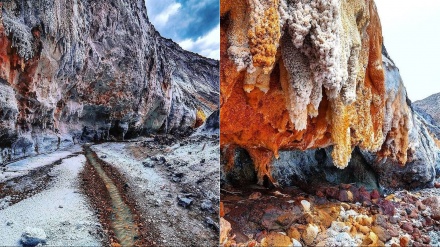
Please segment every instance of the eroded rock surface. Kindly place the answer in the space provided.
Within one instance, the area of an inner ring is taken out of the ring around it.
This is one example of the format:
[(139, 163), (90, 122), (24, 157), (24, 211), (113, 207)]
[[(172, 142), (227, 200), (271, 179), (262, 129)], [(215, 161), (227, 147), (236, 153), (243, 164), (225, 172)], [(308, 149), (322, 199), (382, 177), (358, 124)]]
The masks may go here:
[[(436, 174), (438, 150), (433, 139), (425, 125), (424, 119), (413, 111), (397, 67), (383, 48), (381, 25), (374, 1), (331, 1), (241, 0), (233, 3), (221, 1), (221, 108), (220, 113), (222, 158), (227, 164), (224, 169), (227, 174), (235, 163), (233, 155), (237, 147), (245, 148), (252, 159), (257, 172), (258, 182), (262, 185), (265, 181), (281, 182), (285, 185), (292, 184), (292, 178), (305, 175), (304, 171), (317, 174), (309, 165), (319, 164), (313, 153), (281, 154), (280, 150), (305, 150), (326, 148), (327, 162), (338, 168), (345, 168), (352, 163), (361, 163), (365, 170), (372, 169), (377, 175), (378, 183), (386, 188), (414, 188), (432, 185)], [(281, 171), (278, 166), (290, 162), (292, 155), (297, 157), (299, 165), (291, 164), (292, 168)], [(354, 152), (360, 158), (351, 163)]]
[(181, 49), (176, 43), (160, 36), (148, 19), (144, 1), (112, 1), (45, 1), (15, 0), (0, 3), (1, 12), (0, 21), (0, 134), (1, 162), (29, 155), (53, 150), (81, 140), (95, 140), (122, 139), (144, 134), (160, 132), (182, 133), (201, 125), (206, 117), (218, 107), (218, 62)]

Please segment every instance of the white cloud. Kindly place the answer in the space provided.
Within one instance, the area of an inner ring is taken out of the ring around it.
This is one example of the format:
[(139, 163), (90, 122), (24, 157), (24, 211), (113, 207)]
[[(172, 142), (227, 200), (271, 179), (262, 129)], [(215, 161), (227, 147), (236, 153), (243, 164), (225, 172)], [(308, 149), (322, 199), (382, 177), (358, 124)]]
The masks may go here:
[(178, 42), (183, 49), (198, 53), (206, 57), (215, 59), (219, 59), (220, 55), (219, 47), (220, 43), (220, 25), (218, 24), (217, 26), (204, 36), (199, 37), (195, 40), (191, 39), (186, 39), (182, 41)]
[(167, 8), (159, 14), (154, 17), (154, 23), (159, 26), (163, 26), (167, 23), (170, 16), (175, 15), (179, 10), (182, 6), (180, 3), (174, 3), (170, 5)]

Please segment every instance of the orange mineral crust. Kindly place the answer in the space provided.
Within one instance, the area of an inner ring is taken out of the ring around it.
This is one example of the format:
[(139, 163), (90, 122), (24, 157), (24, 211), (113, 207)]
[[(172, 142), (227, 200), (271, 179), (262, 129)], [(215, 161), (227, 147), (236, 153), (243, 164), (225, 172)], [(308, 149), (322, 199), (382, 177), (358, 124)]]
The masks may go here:
[(220, 78), (221, 104), (220, 119), (222, 148), (244, 147), (250, 154), (256, 167), (261, 184), (265, 175), (274, 182), (270, 174), (270, 164), (273, 157), (278, 157), (279, 150), (320, 148), (334, 145), (332, 156), (335, 165), (340, 168), (346, 167), (350, 159), (353, 147), (358, 146), (363, 150), (377, 152), (378, 158), (391, 157), (403, 164), (407, 161), (409, 108), (404, 102), (405, 92), (387, 96), (385, 90), (385, 80), (382, 56), (382, 37), (380, 21), (374, 1), (364, 0), (334, 2), (312, 1), (306, 4), (301, 1), (241, 0), (232, 4), (228, 1), (221, 1), (221, 67)]

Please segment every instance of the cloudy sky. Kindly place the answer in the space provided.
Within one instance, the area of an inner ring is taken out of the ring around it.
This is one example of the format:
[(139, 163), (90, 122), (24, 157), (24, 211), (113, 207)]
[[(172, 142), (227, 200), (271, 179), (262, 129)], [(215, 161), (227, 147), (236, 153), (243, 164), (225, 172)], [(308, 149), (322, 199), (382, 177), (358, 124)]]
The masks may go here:
[(146, 0), (146, 4), (149, 18), (161, 35), (167, 38), (170, 38), (179, 44), (184, 49), (189, 50), (210, 58), (219, 59), (219, 34), (220, 30), (219, 21), (219, 0)]
[(389, 54), (398, 67), (408, 93), (410, 99), (414, 101), (422, 99), (432, 94), (440, 92), (440, 76), (436, 73), (440, 71), (440, 0), (375, 0), (381, 21), (383, 30), (384, 43)]

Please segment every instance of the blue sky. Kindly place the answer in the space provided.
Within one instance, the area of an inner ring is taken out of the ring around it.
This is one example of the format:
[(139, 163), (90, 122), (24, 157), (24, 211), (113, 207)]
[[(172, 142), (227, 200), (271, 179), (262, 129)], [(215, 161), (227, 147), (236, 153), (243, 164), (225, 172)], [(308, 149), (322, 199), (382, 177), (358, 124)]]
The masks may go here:
[(440, 1), (436, 0), (375, 0), (381, 21), (383, 31), (384, 43), (389, 54), (398, 67), (409, 96), (410, 100), (415, 101), (425, 98), (432, 94), (440, 92), (440, 80), (438, 74), (440, 70)]
[(167, 38), (170, 38), (179, 44), (184, 49), (189, 50), (210, 58), (219, 59), (219, 42), (220, 38), (219, 35), (220, 31), (219, 20), (219, 0), (146, 0), (146, 4), (149, 18), (161, 35)]

